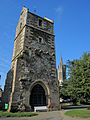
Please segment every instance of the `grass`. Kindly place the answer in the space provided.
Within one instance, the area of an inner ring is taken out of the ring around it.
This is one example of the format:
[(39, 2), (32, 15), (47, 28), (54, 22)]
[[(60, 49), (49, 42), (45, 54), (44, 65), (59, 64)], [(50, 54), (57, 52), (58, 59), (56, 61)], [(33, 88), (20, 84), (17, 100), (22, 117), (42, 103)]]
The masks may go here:
[(30, 112), (15, 112), (17, 113), (6, 112), (0, 111), (0, 117), (29, 117), (37, 115), (36, 113)]
[(90, 102), (87, 103), (83, 102), (82, 103), (78, 102), (75, 104), (80, 105), (90, 105)]
[(72, 105), (72, 103), (61, 103), (62, 106), (68, 106)]
[(90, 110), (82, 109), (74, 109), (76, 110), (72, 110), (65, 112), (65, 115), (72, 116), (70, 117), (75, 117), (88, 118), (90, 117)]

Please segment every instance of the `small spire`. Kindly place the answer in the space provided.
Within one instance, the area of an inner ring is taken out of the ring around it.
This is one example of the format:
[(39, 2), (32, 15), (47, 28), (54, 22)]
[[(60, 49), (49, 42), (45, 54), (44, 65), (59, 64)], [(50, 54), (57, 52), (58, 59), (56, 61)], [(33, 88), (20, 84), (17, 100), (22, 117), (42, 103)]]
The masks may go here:
[(63, 63), (62, 58), (62, 56), (60, 56), (60, 62)]
[(60, 58), (60, 68), (63, 66), (62, 55)]
[(29, 11), (29, 8), (25, 8), (27, 7), (23, 5), (23, 9), (21, 10), (27, 9), (25, 10)]

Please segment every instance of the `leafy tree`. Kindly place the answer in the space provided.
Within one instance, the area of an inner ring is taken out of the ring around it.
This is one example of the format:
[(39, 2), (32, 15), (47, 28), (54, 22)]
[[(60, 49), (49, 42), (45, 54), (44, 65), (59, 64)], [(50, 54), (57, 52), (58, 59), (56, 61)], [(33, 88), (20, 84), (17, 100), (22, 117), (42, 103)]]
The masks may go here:
[(62, 83), (62, 86), (60, 86), (60, 96), (61, 98), (66, 99), (70, 98), (69, 91), (68, 90), (68, 86), (69, 82), (70, 81), (66, 80)]
[[(71, 96), (74, 104), (75, 103), (78, 101), (83, 101), (84, 99), (87, 103), (88, 99), (90, 99), (90, 53), (84, 53), (84, 55), (78, 60), (68, 61), (68, 66), (69, 70), (68, 74), (69, 72), (69, 81), (66, 88), (65, 85), (61, 90), (62, 93), (61, 94), (63, 93), (63, 95), (67, 94), (67, 96)], [(63, 91), (65, 92), (62, 92)]]

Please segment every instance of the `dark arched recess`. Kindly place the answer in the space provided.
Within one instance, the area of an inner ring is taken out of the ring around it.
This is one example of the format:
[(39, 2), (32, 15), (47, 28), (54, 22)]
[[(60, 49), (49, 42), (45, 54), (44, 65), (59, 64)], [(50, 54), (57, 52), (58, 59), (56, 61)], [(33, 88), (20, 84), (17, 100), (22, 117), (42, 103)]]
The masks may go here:
[(43, 88), (40, 84), (36, 84), (32, 89), (31, 91), (30, 100), (30, 104), (33, 110), (34, 106), (46, 106), (46, 99), (45, 90)]

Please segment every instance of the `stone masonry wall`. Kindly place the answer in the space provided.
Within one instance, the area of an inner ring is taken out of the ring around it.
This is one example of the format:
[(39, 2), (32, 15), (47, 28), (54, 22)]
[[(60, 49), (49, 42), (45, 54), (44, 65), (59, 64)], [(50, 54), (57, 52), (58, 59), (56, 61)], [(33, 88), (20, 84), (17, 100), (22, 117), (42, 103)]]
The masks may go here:
[[(53, 24), (50, 22), (46, 20), (41, 17), (34, 14), (28, 11), (27, 19), (26, 24), (33, 27), (40, 29), (49, 33), (53, 34)], [(39, 20), (42, 20), (42, 26), (39, 26)]]
[(8, 104), (10, 99), (10, 95), (12, 90), (12, 86), (13, 76), (13, 70), (10, 70), (7, 74), (7, 78), (6, 79), (4, 88), (4, 92), (2, 96), (2, 102), (3, 104), (7, 103)]
[(27, 9), (23, 7), (23, 9), (20, 16), (18, 24), (16, 30), (16, 34), (14, 42), (13, 56), (12, 59), (12, 69), (14, 66), (15, 61), (18, 56), (23, 50), (24, 42), (25, 30), (25, 26), (26, 22), (27, 14), (28, 9)]
[[(22, 11), (16, 33), (16, 36), (14, 46), (14, 50), (13, 57), (12, 66), (14, 66), (14, 63), (17, 59), (17, 63), (15, 67), (13, 68), (15, 73), (14, 77), (13, 86), (14, 84), (13, 89), (11, 95), (11, 99), (9, 106), (10, 106), (9, 109), (11, 111), (19, 111), (17, 110), (24, 111), (29, 111), (31, 110), (30, 101), (30, 97), (32, 85), (36, 82), (37, 83), (41, 82), (41, 84), (47, 86), (47, 92), (49, 89), (49, 93), (47, 95), (47, 99), (48, 99), (47, 103), (48, 109), (53, 110), (54, 108), (54, 110), (59, 108), (59, 89), (56, 72), (56, 65), (55, 46), (55, 37), (53, 31), (53, 23), (50, 22), (32, 13), (28, 12), (25, 13), (27, 17), (25, 17), (26, 21), (23, 29), (20, 32), (20, 25), (19, 23), (22, 23), (22, 19), (23, 9)], [(18, 57), (14, 57), (19, 53), (22, 48), (22, 54), (18, 55)], [(39, 21), (40, 19), (42, 23), (41, 27), (39, 24)]]

